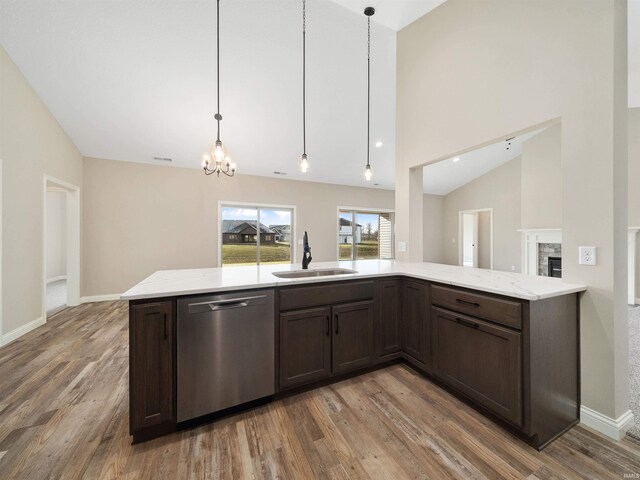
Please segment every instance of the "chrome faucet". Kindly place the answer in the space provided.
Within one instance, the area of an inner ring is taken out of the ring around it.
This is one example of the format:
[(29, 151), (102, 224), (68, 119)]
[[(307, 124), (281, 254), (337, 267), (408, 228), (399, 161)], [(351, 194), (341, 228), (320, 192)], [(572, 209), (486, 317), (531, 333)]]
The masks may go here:
[(311, 252), (311, 249), (308, 242), (308, 236), (307, 231), (304, 232), (303, 243), (303, 249), (302, 269), (308, 269), (309, 262), (310, 264), (312, 260)]

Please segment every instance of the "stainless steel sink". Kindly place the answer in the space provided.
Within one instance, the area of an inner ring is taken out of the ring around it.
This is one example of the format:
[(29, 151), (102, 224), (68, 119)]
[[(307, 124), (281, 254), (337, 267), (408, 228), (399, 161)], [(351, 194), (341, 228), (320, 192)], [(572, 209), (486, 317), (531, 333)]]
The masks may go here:
[(299, 270), (289, 271), (273, 272), (273, 275), (280, 278), (297, 278), (314, 277), (327, 276), (358, 273), (357, 271), (349, 269), (343, 268), (334, 268), (330, 269), (319, 269)]

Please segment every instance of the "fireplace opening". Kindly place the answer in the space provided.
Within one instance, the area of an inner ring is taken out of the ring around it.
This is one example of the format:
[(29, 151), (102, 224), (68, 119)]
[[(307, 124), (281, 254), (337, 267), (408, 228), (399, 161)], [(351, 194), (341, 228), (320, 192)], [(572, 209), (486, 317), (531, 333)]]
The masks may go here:
[(562, 257), (548, 257), (548, 276), (551, 277), (562, 278)]

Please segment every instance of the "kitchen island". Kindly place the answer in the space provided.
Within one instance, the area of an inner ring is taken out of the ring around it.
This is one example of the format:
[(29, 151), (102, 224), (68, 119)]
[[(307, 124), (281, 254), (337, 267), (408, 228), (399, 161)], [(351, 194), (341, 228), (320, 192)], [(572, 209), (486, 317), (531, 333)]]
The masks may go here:
[[(184, 382), (185, 370), (178, 368), (180, 352), (190, 351), (188, 346), (179, 347), (180, 327), (187, 321), (178, 314), (177, 302), (194, 302), (190, 305), (230, 305), (229, 301), (273, 297), (273, 335), (265, 338), (272, 343), (272, 394), (256, 400), (265, 401), (402, 360), (455, 395), (540, 449), (579, 421), (579, 330), (578, 295), (586, 287), (564, 283), (558, 279), (427, 263), (406, 263), (387, 260), (352, 261), (313, 264), (312, 269), (349, 268), (357, 273), (301, 278), (279, 278), (273, 274), (298, 269), (297, 265), (273, 265), (158, 271), (121, 296), (130, 302), (130, 432), (135, 443), (253, 405), (249, 402), (214, 411), (185, 423), (178, 404), (187, 400), (186, 390), (178, 388), (179, 383), (191, 385), (189, 397), (198, 391), (198, 381)], [(198, 373), (207, 372), (207, 364)]]

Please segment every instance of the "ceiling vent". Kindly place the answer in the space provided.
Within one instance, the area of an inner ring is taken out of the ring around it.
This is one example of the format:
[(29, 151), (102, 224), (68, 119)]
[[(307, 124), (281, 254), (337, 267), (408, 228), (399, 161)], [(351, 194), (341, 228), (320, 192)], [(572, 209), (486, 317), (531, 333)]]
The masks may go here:
[(286, 172), (274, 171), (273, 174), (276, 175), (286, 176), (287, 174)]
[(161, 157), (155, 156), (153, 158), (154, 161), (167, 162), (171, 162), (173, 161), (172, 158), (165, 157)]

